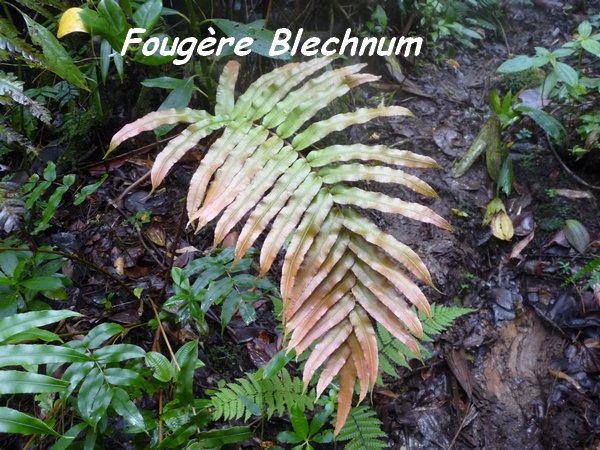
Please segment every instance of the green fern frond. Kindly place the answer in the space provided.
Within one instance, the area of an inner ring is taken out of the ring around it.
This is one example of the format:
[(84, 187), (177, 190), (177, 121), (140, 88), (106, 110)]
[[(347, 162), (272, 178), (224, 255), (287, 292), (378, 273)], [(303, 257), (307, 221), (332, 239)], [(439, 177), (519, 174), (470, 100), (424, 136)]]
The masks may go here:
[(387, 448), (388, 446), (386, 433), (382, 431), (381, 427), (382, 423), (374, 410), (366, 406), (359, 406), (351, 408), (347, 421), (341, 430), (337, 438), (338, 441), (350, 441), (344, 444), (345, 450), (374, 450)]
[(0, 123), (0, 142), (3, 142), (8, 145), (17, 144), (22, 147), (26, 149), (28, 153), (35, 154), (37, 153), (37, 149), (29, 139), (16, 131), (6, 124)]
[[(420, 358), (403, 343), (397, 339), (384, 327), (377, 323), (377, 338), (379, 353), (379, 358), (380, 366), (385, 373), (394, 377), (399, 377), (395, 367), (399, 366), (411, 369), (408, 362), (413, 359), (428, 359), (430, 355), (426, 347), (419, 343), (421, 356)], [(428, 342), (434, 341), (431, 336), (444, 332), (450, 327), (456, 318), (474, 311), (473, 309), (432, 304), (431, 307), (431, 317), (427, 317), (423, 314), (419, 312), (419, 317), (422, 322), (424, 334), (421, 340)]]
[(246, 422), (251, 416), (265, 416), (269, 419), (275, 413), (281, 415), (294, 406), (306, 409), (312, 410), (314, 405), (314, 392), (305, 393), (302, 382), (299, 378), (291, 377), (287, 369), (282, 371), (281, 378), (273, 377), (264, 379), (262, 368), (253, 374), (248, 374), (247, 378), (240, 378), (215, 391), (211, 396), (211, 402), (214, 409), (213, 416), (215, 420), (223, 419), (228, 420), (243, 418)]
[(567, 279), (562, 285), (565, 286), (576, 281), (589, 274), (596, 273), (596, 272), (600, 273), (600, 256), (587, 264), (580, 270)]
[(17, 184), (10, 182), (0, 182), (0, 230), (8, 233), (20, 227), (21, 220), (26, 211), (23, 200), (20, 197), (21, 192), (19, 187)]
[(433, 304), (431, 307), (431, 317), (426, 317), (423, 313), (418, 313), (423, 325), (424, 336), (422, 340), (428, 341), (432, 341), (431, 335), (439, 334), (447, 330), (452, 325), (453, 321), (462, 316), (470, 313), (476, 311), (476, 309), (457, 307), (453, 307)]
[[(19, 80), (16, 76), (11, 73), (6, 73), (0, 70), (0, 103), (10, 103), (11, 99), (14, 102), (26, 107), (30, 111), (32, 115), (49, 126), (51, 122), (51, 116), (49, 111), (40, 104), (32, 99), (23, 92), (23, 82)], [(1, 99), (5, 96), (5, 100)]]
[[(408, 347), (392, 335), (381, 325), (377, 323), (377, 338), (379, 353), (379, 360), (380, 366), (384, 373), (397, 378), (399, 376), (394, 366), (400, 366), (409, 369), (411, 368), (408, 361), (412, 359), (420, 359)], [(426, 359), (429, 357), (429, 353), (425, 347), (421, 346), (421, 358)]]
[(0, 50), (6, 52), (14, 57), (19, 57), (29, 64), (33, 64), (37, 66), (43, 66), (41, 59), (37, 54), (36, 50), (28, 43), (19, 37), (16, 31), (10, 22), (5, 19), (0, 19)]

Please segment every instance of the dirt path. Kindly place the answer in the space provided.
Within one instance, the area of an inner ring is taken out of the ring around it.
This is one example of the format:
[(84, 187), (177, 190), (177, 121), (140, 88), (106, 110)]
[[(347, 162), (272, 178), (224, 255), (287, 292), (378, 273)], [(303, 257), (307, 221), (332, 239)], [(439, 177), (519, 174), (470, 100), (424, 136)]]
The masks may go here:
[[(513, 244), (523, 237), (516, 237), (510, 244), (493, 239), (488, 228), (481, 225), (485, 206), (491, 198), (491, 186), (483, 162), (478, 162), (463, 178), (453, 179), (449, 174), (454, 160), (465, 152), (485, 119), (488, 91), (497, 85), (495, 69), (507, 57), (506, 46), (489, 38), (477, 51), (464, 52), (455, 57), (461, 67), (428, 65), (420, 69), (418, 83), (434, 96), (430, 99), (410, 97), (400, 103), (415, 112), (416, 120), (393, 123), (389, 129), (367, 128), (370, 137), (375, 130), (382, 139), (434, 157), (444, 168), (443, 173), (428, 174), (423, 177), (435, 187), (441, 197), (430, 206), (452, 220), (457, 232), (451, 234), (398, 219), (384, 218), (385, 227), (423, 255), (445, 296), (431, 295), (436, 301), (478, 308), (478, 312), (461, 321), (437, 348), (444, 358), (434, 357), (428, 367), (398, 382), (374, 397), (397, 448), (420, 449), (445, 448), (528, 449), (598, 448), (600, 428), (599, 384), (597, 374), (600, 369), (598, 354), (585, 339), (597, 339), (598, 328), (590, 327), (598, 313), (585, 308), (592, 293), (562, 287), (564, 267), (579, 268), (582, 262), (570, 248), (546, 244), (565, 218), (574, 218), (584, 223), (594, 238), (600, 231), (596, 200), (571, 200), (549, 195), (549, 189), (563, 188), (580, 189), (563, 171), (546, 147), (544, 135), (531, 125), (532, 137), (514, 146), (516, 192), (512, 197), (515, 209), (522, 207), (521, 236), (535, 228), (535, 237), (518, 260), (508, 260)], [(573, 29), (578, 19), (535, 7), (507, 12), (509, 44), (513, 53), (531, 53), (536, 45), (550, 47)], [(397, 399), (389, 391), (400, 395)]]

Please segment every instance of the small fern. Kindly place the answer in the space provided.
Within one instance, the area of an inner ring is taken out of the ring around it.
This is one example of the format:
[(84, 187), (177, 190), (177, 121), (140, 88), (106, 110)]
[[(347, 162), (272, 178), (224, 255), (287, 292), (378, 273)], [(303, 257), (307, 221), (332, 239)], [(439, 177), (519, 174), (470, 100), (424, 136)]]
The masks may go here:
[(17, 184), (10, 182), (0, 182), (0, 231), (3, 231), (8, 234), (20, 227), (22, 218), (26, 211), (21, 195), (20, 189)]
[(348, 441), (344, 446), (345, 450), (374, 450), (387, 448), (388, 446), (386, 433), (381, 428), (382, 423), (378, 418), (376, 412), (365, 405), (351, 408), (348, 418), (337, 437), (337, 441)]
[[(5, 60), (17, 58), (25, 62), (30, 65), (37, 66), (43, 66), (43, 65), (35, 49), (29, 44), (18, 36), (17, 32), (9, 21), (5, 19), (0, 19), (0, 60)], [(1, 57), (4, 52), (6, 57)]]
[(32, 115), (49, 126), (51, 122), (51, 116), (49, 111), (43, 106), (28, 96), (23, 91), (23, 82), (19, 80), (14, 74), (0, 71), (0, 104), (10, 104), (13, 102), (24, 106), (30, 111)]
[(275, 412), (281, 416), (288, 410), (295, 406), (304, 409), (312, 410), (314, 405), (314, 392), (304, 393), (302, 379), (291, 377), (288, 371), (284, 369), (281, 374), (281, 378), (275, 377), (263, 378), (263, 369), (259, 370), (252, 374), (248, 374), (247, 378), (240, 378), (215, 391), (211, 396), (211, 402), (214, 409), (213, 416), (215, 420), (223, 419), (228, 420), (243, 418), (245, 422), (252, 416), (261, 416), (272, 417)]
[(420, 340), (432, 342), (433, 338), (430, 336), (439, 334), (447, 330), (457, 318), (475, 311), (477, 309), (459, 307), (455, 307), (433, 304), (431, 306), (431, 316), (428, 317), (420, 312), (418, 314), (421, 321), (422, 321), (424, 334)]
[[(424, 346), (420, 345), (421, 354), (420, 358), (404, 344), (393, 336), (381, 325), (377, 323), (377, 339), (379, 351), (379, 360), (381, 369), (387, 374), (394, 377), (399, 377), (395, 367), (396, 365), (410, 369), (409, 361), (413, 359), (428, 359), (430, 355), (428, 350)], [(449, 307), (441, 305), (431, 304), (431, 317), (420, 316), (423, 326), (424, 334), (421, 340), (430, 342), (433, 340), (431, 336), (446, 331), (452, 324), (456, 318), (474, 311), (473, 309), (456, 307)]]

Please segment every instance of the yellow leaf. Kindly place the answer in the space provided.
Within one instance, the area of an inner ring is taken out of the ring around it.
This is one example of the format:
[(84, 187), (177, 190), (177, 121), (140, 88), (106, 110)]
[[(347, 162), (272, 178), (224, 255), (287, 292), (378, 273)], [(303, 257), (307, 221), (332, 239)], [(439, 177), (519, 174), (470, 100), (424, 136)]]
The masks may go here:
[(511, 240), (514, 234), (514, 230), (512, 222), (510, 218), (506, 212), (503, 211), (495, 214), (491, 222), (491, 229), (492, 233), (496, 238), (507, 241)]
[(60, 19), (57, 33), (57, 37), (61, 38), (66, 35), (75, 32), (83, 32), (87, 33), (89, 32), (84, 25), (81, 19), (79, 14), (82, 10), (82, 8), (73, 7), (66, 10), (63, 14)]

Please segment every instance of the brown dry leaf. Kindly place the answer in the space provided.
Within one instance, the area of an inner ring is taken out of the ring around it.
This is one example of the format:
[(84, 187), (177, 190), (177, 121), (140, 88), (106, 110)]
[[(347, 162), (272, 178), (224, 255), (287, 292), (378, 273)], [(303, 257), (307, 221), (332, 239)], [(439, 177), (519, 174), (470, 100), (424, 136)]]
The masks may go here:
[(576, 190), (568, 189), (555, 189), (556, 196), (557, 195), (571, 199), (588, 199), (592, 200), (595, 198), (591, 192), (587, 191)]
[(165, 246), (166, 242), (166, 234), (164, 229), (156, 224), (153, 223), (147, 227), (146, 231), (146, 235), (149, 239), (151, 241), (155, 244), (161, 247)]
[(114, 263), (114, 267), (117, 274), (121, 276), (124, 275), (124, 270), (125, 262), (123, 257), (121, 256), (120, 256), (115, 259)]
[(529, 235), (515, 244), (509, 256), (509, 259), (522, 259), (521, 256), (522, 251), (526, 248), (533, 239), (535, 234), (533, 230)]

